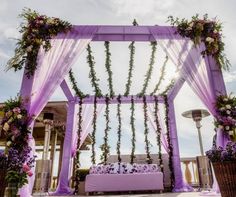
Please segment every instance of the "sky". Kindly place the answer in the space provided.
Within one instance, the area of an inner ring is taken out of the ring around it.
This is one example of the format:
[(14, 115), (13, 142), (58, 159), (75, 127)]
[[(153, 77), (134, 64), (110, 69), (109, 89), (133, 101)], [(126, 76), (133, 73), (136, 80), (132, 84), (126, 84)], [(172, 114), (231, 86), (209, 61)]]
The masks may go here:
[[(230, 72), (223, 72), (228, 92), (236, 93), (236, 57), (234, 54), (236, 50), (236, 16), (235, 12), (236, 2), (233, 0), (164, 0), (91, 0), (39, 0), (41, 1), (33, 0), (0, 0), (0, 102), (15, 96), (19, 92), (22, 76), (22, 72), (5, 71), (5, 66), (8, 59), (13, 55), (16, 41), (20, 36), (19, 32), (19, 27), (21, 20), (18, 16), (22, 11), (23, 8), (27, 7), (47, 15), (61, 18), (68, 21), (73, 24), (82, 25), (130, 25), (135, 17), (140, 25), (168, 25), (167, 18), (170, 15), (181, 18), (190, 18), (197, 13), (200, 15), (208, 14), (210, 18), (217, 17), (223, 24), (223, 30), (225, 46), (225, 52), (232, 65)], [(185, 84), (176, 98), (175, 102), (175, 106), (180, 152), (181, 157), (192, 157), (200, 155), (197, 132), (194, 122), (181, 116), (184, 111), (192, 109), (201, 108), (205, 109), (205, 107), (186, 84)], [(116, 92), (120, 93), (124, 90), (127, 73), (129, 52), (127, 48), (129, 43), (111, 43), (112, 59), (112, 69), (114, 73), (114, 87)], [(134, 83), (130, 92), (136, 94), (142, 85), (146, 68), (150, 55), (150, 47), (148, 43), (136, 43), (136, 49), (134, 79)], [(99, 85), (103, 91), (107, 91), (106, 75), (104, 67), (104, 52), (103, 43), (94, 43), (92, 45), (96, 63), (96, 71), (100, 80)], [(85, 92), (92, 92), (88, 77), (88, 67), (86, 63), (86, 54), (85, 52), (73, 67), (78, 81), (79, 87)], [(204, 149), (205, 151), (211, 147), (213, 134), (214, 135), (213, 119), (210, 115), (202, 120), (202, 134)], [(141, 122), (143, 118), (140, 106), (137, 106), (136, 117), (137, 122), (136, 126), (139, 130), (137, 152), (144, 153), (144, 136), (141, 134), (143, 126)], [(59, 88), (50, 100), (64, 100), (65, 98), (61, 90)], [(127, 133), (123, 135), (129, 136), (128, 131), (131, 129), (128, 123), (129, 115), (124, 116), (123, 128)], [(166, 76), (166, 82), (173, 77), (174, 72), (173, 65), (169, 61), (168, 73)], [(156, 67), (161, 66), (163, 62), (163, 52), (158, 48), (158, 56), (156, 62)], [(122, 152), (128, 154), (130, 150), (130, 145), (124, 136)], [(115, 114), (111, 117), (112, 127), (112, 132), (116, 131)], [(102, 116), (98, 127), (101, 132), (104, 130), (104, 121)], [(125, 105), (122, 109), (122, 114), (129, 114), (129, 107)], [(154, 87), (156, 78), (152, 78), (150, 85)], [(158, 69), (154, 70), (154, 74), (158, 75)], [(155, 153), (155, 146), (151, 150)], [(150, 139), (152, 144), (156, 143)], [(100, 135), (100, 143), (102, 138)], [(87, 156), (84, 160), (88, 160)], [(115, 113), (114, 108), (112, 112)]]

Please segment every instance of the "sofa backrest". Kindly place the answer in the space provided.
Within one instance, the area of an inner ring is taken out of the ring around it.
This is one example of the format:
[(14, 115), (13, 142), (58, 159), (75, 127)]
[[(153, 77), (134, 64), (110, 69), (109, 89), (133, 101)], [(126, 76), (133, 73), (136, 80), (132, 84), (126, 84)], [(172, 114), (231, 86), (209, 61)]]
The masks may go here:
[[(162, 154), (163, 163), (164, 167), (164, 187), (170, 187), (171, 185), (170, 177), (169, 160), (168, 154)], [(146, 155), (144, 154), (136, 154), (135, 156), (134, 163), (146, 164)], [(111, 155), (108, 157), (108, 161), (109, 163), (113, 163), (117, 162), (117, 155)], [(126, 162), (129, 163), (130, 161), (130, 155), (121, 155), (121, 158), (122, 162)], [(153, 159), (153, 163), (155, 164), (159, 164), (158, 157), (158, 155), (156, 154), (151, 154), (151, 158)]]

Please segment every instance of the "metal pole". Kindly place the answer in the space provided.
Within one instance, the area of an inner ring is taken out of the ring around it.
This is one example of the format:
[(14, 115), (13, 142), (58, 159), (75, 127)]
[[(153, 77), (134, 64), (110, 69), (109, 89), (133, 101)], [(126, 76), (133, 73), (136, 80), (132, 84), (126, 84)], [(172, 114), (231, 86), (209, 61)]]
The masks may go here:
[(200, 147), (201, 155), (204, 156), (203, 145), (202, 140), (201, 133), (200, 129), (202, 125), (201, 126), (200, 121), (196, 121), (196, 126), (198, 131), (198, 135)]

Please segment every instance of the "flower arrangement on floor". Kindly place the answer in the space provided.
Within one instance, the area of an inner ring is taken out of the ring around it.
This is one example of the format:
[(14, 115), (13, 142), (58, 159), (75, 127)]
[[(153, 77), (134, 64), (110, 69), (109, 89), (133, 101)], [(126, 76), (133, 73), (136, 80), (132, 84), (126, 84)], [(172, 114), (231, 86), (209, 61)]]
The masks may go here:
[(72, 27), (70, 23), (63, 21), (58, 18), (50, 17), (44, 15), (40, 15), (35, 11), (30, 10), (32, 9), (24, 9), (22, 14), (19, 16), (25, 19), (26, 23), (22, 23), (20, 27), (20, 33), (22, 33), (22, 38), (17, 42), (17, 46), (15, 50), (15, 55), (8, 61), (7, 66), (9, 69), (13, 67), (15, 71), (20, 70), (25, 66), (26, 70), (27, 70), (26, 74), (28, 77), (32, 76), (37, 68), (37, 58), (38, 52), (41, 45), (47, 52), (51, 48), (50, 39), (54, 37), (59, 33), (64, 32), (68, 32)]
[(35, 158), (30, 156), (31, 149), (28, 144), (28, 136), (30, 132), (28, 125), (31, 118), (28, 116), (27, 111), (24, 107), (21, 97), (17, 97), (16, 99), (11, 99), (5, 102), (4, 106), (0, 109), (5, 113), (3, 119), (1, 123), (3, 133), (6, 137), (6, 146), (4, 154), (1, 155), (1, 161), (0, 165), (7, 166), (7, 172), (6, 179), (9, 184), (16, 184), (16, 189), (20, 188), (28, 182), (27, 177), (33, 175), (31, 171)]
[(198, 15), (194, 16), (193, 16), (191, 20), (175, 18), (173, 16), (169, 16), (168, 18), (170, 22), (173, 26), (177, 26), (177, 31), (181, 36), (190, 38), (194, 43), (195, 45), (199, 45), (202, 41), (204, 43), (206, 47), (204, 51), (202, 51), (202, 55), (205, 56), (205, 55), (212, 56), (217, 62), (224, 70), (229, 70), (230, 66), (230, 62), (229, 61), (224, 53), (224, 43), (222, 40), (222, 24), (214, 19), (212, 20), (208, 19), (208, 15), (206, 13), (202, 19), (200, 19)]
[(217, 97), (215, 106), (216, 108), (215, 126), (223, 131), (225, 136), (229, 136), (229, 141), (225, 148), (220, 146), (218, 148), (216, 145), (210, 150), (206, 152), (207, 157), (209, 158), (213, 165), (217, 181), (219, 185), (222, 197), (235, 197), (236, 193), (236, 175), (235, 177), (236, 169), (236, 98), (231, 95), (227, 96), (225, 95), (221, 95)]

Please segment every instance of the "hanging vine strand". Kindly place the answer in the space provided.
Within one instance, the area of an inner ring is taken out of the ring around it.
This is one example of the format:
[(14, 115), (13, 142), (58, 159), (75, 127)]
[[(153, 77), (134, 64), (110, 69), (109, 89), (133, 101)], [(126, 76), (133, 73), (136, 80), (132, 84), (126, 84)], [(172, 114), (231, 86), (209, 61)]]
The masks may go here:
[(106, 102), (105, 117), (106, 121), (106, 125), (104, 138), (104, 142), (101, 146), (100, 148), (101, 148), (102, 153), (101, 157), (101, 161), (105, 164), (107, 164), (108, 155), (109, 155), (110, 148), (108, 144), (108, 134), (110, 129), (109, 124), (110, 120), (109, 119), (109, 98), (107, 95), (105, 101)]
[(158, 82), (155, 87), (152, 93), (150, 94), (152, 95), (157, 94), (155, 93), (159, 90), (161, 83), (164, 79), (166, 66), (168, 61), (168, 55), (167, 57), (166, 55), (165, 60), (161, 69), (161, 75), (158, 81)]
[(157, 47), (155, 46), (157, 46), (157, 42), (151, 42), (151, 46), (152, 50), (150, 60), (149, 66), (147, 72), (145, 76), (145, 78), (142, 91), (137, 95), (142, 96), (144, 96), (146, 92), (146, 90), (148, 86), (149, 80), (150, 82), (152, 72), (153, 70), (153, 66), (155, 62), (155, 56)]
[(82, 99), (80, 99), (79, 104), (78, 122), (78, 136), (77, 147), (75, 161), (75, 187), (74, 194), (78, 194), (79, 192), (79, 185), (80, 181), (79, 177), (80, 161), (80, 149), (81, 141), (82, 125), (82, 121), (83, 123), (82, 116), (82, 103), (83, 103)]
[(134, 120), (135, 122), (134, 114), (135, 116), (134, 112), (135, 114), (134, 100), (132, 95), (131, 97), (131, 105), (130, 109), (131, 111), (130, 122), (132, 134), (132, 142), (131, 140), (132, 144), (131, 154), (130, 156), (131, 160), (130, 163), (132, 164), (134, 163), (135, 155), (135, 147), (136, 149), (135, 144), (136, 140), (135, 129), (135, 125)]
[(175, 79), (172, 79), (169, 85), (167, 85), (167, 87), (165, 89), (160, 95), (166, 95), (169, 91), (170, 90), (172, 89), (175, 84)]
[(99, 87), (98, 83), (99, 79), (96, 76), (95, 67), (94, 69), (95, 63), (94, 58), (92, 54), (91, 46), (89, 44), (87, 47), (88, 56), (87, 54), (87, 61), (90, 68), (89, 77), (90, 78), (92, 87), (94, 88), (95, 96), (100, 97), (102, 96), (102, 93)]
[(121, 162), (121, 158), (120, 154), (121, 154), (120, 150), (121, 142), (121, 129), (122, 125), (121, 118), (121, 96), (120, 94), (117, 98), (118, 103), (117, 106), (117, 113), (118, 123), (117, 134), (118, 138), (117, 143), (117, 150), (118, 162)]
[(150, 141), (148, 139), (148, 135), (149, 131), (147, 122), (148, 122), (147, 106), (146, 97), (147, 96), (143, 96), (143, 102), (144, 118), (144, 129), (145, 143), (145, 147), (147, 158), (146, 160), (148, 164), (151, 164), (152, 163), (152, 159), (150, 155)]
[(172, 189), (174, 188), (175, 178), (174, 174), (173, 159), (173, 146), (170, 139), (170, 134), (169, 117), (169, 106), (168, 99), (167, 95), (164, 95), (165, 112), (165, 121), (167, 133), (167, 139), (169, 151), (169, 165), (170, 173), (171, 185)]
[(75, 94), (81, 98), (85, 98), (86, 96), (78, 87), (77, 83), (75, 79), (74, 74), (72, 70), (72, 68), (69, 72), (69, 78), (72, 85), (72, 87), (75, 92)]
[(154, 110), (154, 114), (156, 126), (156, 137), (158, 149), (158, 154), (159, 166), (161, 170), (162, 173), (163, 171), (163, 163), (161, 149), (161, 128), (158, 116), (159, 108), (158, 97), (156, 96), (154, 96), (155, 103)]
[(110, 47), (110, 43), (109, 41), (105, 41), (104, 45), (105, 45), (106, 60), (105, 63), (106, 70), (108, 74), (108, 80), (107, 78), (108, 82), (110, 95), (110, 97), (113, 97), (115, 94), (113, 88), (112, 78), (111, 63), (111, 58)]
[(94, 100), (94, 106), (93, 117), (92, 126), (93, 124), (93, 129), (91, 137), (92, 139), (92, 149), (91, 147), (92, 151), (91, 160), (92, 164), (96, 164), (96, 154), (95, 150), (96, 136), (96, 129), (97, 113), (97, 98), (95, 95)]
[[(136, 42), (132, 41), (128, 48), (129, 48), (130, 52), (129, 68), (128, 76), (126, 85), (126, 89), (124, 95), (127, 96), (129, 95), (132, 81), (131, 82), (134, 65), (134, 61), (135, 49), (135, 43)], [(138, 26), (138, 24), (136, 20), (134, 18), (133, 25), (134, 26)]]

